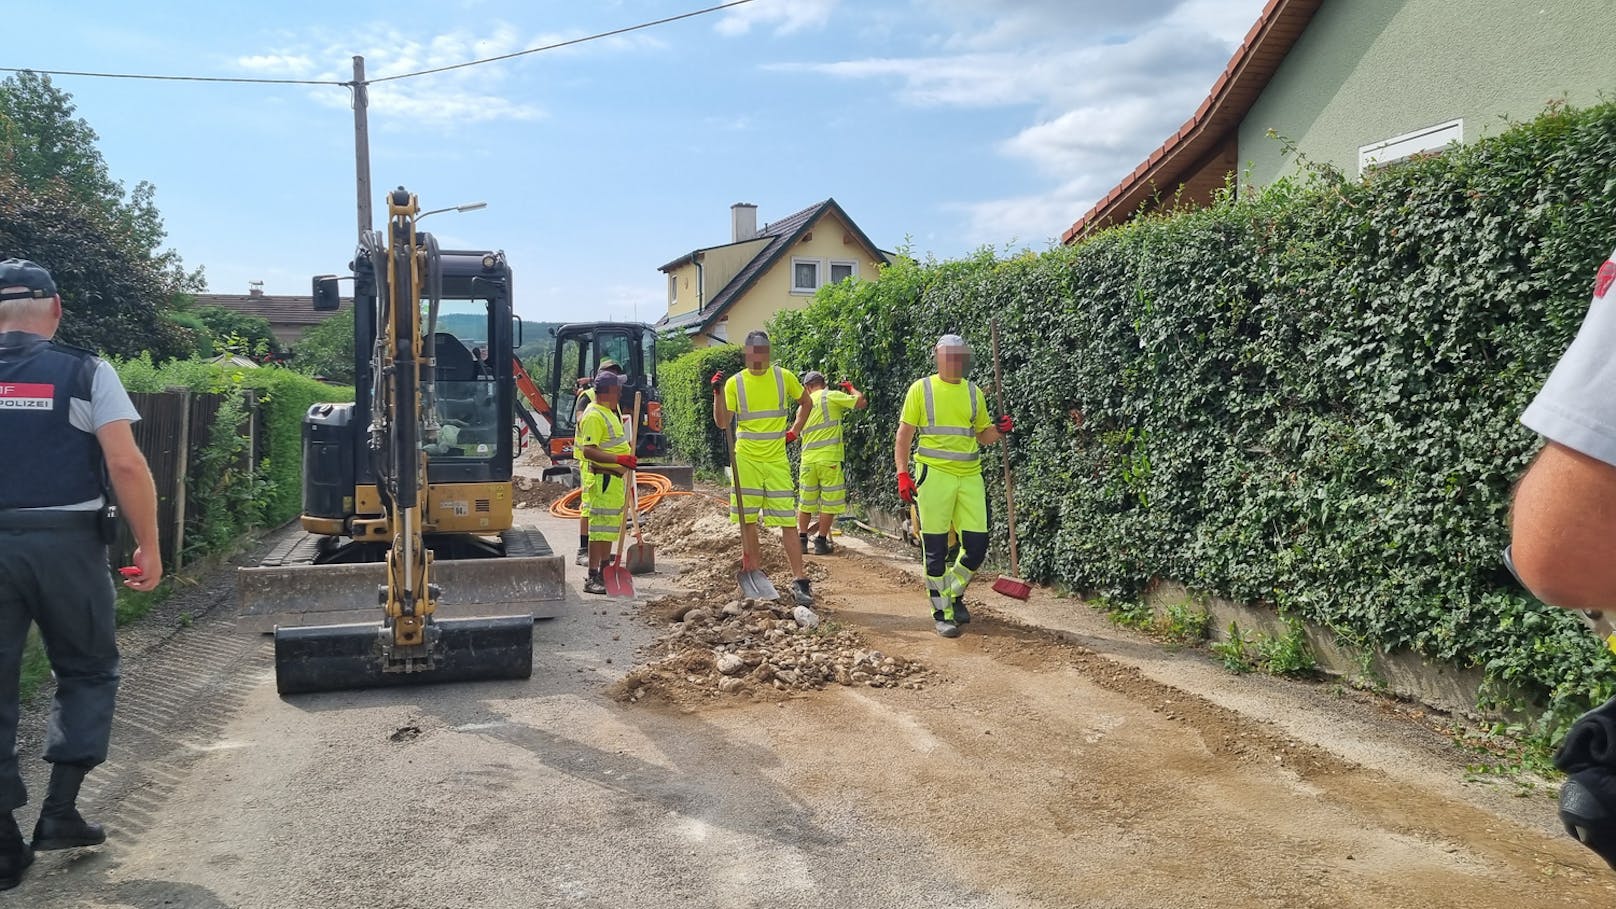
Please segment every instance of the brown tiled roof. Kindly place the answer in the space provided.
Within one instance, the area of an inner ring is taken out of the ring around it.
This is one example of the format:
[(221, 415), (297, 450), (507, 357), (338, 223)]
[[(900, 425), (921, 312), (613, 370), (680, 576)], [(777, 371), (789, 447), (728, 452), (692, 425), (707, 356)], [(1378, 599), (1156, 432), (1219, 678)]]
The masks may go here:
[(1070, 244), (1101, 227), (1126, 220), (1159, 190), (1164, 196), (1173, 193), (1186, 177), (1214, 156), (1236, 134), (1241, 123), (1324, 0), (1270, 0), (1195, 113), (1062, 236), (1062, 243)]
[[(221, 307), (249, 315), (263, 317), (273, 325), (293, 326), (297, 325), (310, 326), (319, 324), (335, 313), (316, 311), (313, 307), (312, 297), (288, 295), (220, 294), (196, 294), (195, 301), (196, 307)], [(352, 299), (344, 297), (341, 301), (341, 310), (351, 307)]]
[[(834, 199), (830, 198), (765, 226), (754, 239), (772, 238), (772, 242), (767, 245), (697, 312), (685, 313), (670, 318), (666, 316), (655, 325), (660, 329), (681, 328), (690, 331), (703, 331), (718, 321), (736, 301), (792, 247), (802, 235), (827, 212), (835, 213), (859, 241), (889, 263), (890, 255), (876, 247)], [(691, 257), (687, 255), (662, 267), (664, 271), (680, 266)]]

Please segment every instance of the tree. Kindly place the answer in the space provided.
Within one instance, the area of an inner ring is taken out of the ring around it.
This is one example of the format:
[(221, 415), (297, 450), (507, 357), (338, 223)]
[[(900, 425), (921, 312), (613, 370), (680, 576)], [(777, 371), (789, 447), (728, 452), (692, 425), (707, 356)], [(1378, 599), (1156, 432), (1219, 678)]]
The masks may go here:
[(292, 366), (299, 371), (335, 382), (350, 383), (354, 381), (355, 325), (352, 307), (348, 307), (312, 328), (294, 345)]
[(264, 353), (280, 353), (283, 347), (273, 332), (269, 321), (265, 317), (251, 315), (223, 307), (212, 306), (197, 308), (186, 313), (200, 322), (207, 334), (198, 348), (198, 355), (212, 357), (225, 352), (224, 338), (236, 338), (246, 348), (229, 352), (256, 358)]
[(60, 336), (67, 342), (127, 357), (149, 350), (158, 359), (188, 354), (195, 341), (192, 331), (168, 315), (181, 293), (199, 290), (206, 285), (200, 269), (187, 274), (177, 253), (159, 248), (167, 235), (154, 202), (155, 188), (143, 182), (126, 195), (122, 184), (112, 179), (96, 145), (97, 135), (83, 118), (76, 117), (71, 95), (54, 87), (48, 77), (25, 71), (0, 82), (0, 253), (37, 260), (51, 270), (61, 292), (65, 314)]

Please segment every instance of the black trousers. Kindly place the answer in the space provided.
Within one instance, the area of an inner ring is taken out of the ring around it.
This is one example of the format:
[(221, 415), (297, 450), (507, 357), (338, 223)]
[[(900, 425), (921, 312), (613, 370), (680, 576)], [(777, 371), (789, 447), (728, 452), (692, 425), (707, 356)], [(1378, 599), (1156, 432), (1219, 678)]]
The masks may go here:
[(57, 685), (50, 713), (44, 757), (48, 762), (94, 767), (106, 759), (119, 676), (114, 589), (107, 561), (107, 548), (96, 531), (88, 527), (64, 529), (0, 529), (0, 811), (9, 811), (27, 803), (27, 793), (19, 771), (16, 745), (21, 660), (30, 624), (37, 624)]

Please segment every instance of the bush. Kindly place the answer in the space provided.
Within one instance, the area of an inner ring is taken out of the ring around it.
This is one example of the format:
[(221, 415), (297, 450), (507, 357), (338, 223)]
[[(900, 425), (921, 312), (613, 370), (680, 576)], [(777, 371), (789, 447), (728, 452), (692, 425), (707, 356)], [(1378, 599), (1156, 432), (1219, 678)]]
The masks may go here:
[(709, 473), (720, 473), (729, 466), (725, 433), (713, 423), (711, 377), (715, 371), (730, 375), (742, 369), (743, 357), (741, 347), (734, 345), (722, 345), (696, 349), (663, 366), (658, 377), (664, 417), (664, 430), (670, 446), (680, 457), (689, 461), (697, 470)]
[(1380, 171), (1359, 182), (1308, 174), (1192, 212), (1146, 218), (1049, 252), (923, 264), (900, 260), (876, 280), (825, 287), (810, 308), (777, 316), (771, 330), (778, 361), (848, 375), (869, 393), (871, 415), (848, 425), (849, 483), (866, 504), (895, 508), (890, 449), (905, 386), (931, 370), (930, 349), (939, 333), (958, 330), (976, 346), (974, 379), (991, 388), (988, 326), (996, 317), (1003, 335), (1006, 396), (1019, 428), (1009, 447), (1016, 469), (1023, 574), (1123, 600), (1135, 599), (1154, 578), (1179, 579), (1198, 591), (1271, 606), (1382, 650), (1405, 649), (1487, 671), (1489, 697), (1547, 704), (1540, 732), (1552, 735), (1584, 708), (1616, 692), (1616, 662), (1571, 615), (1530, 600), (1499, 566), (1510, 488), (1539, 444), (1516, 420), (1584, 318), (1592, 276), (1616, 235), (1616, 104), (1580, 111), (1557, 109), (1489, 140)]

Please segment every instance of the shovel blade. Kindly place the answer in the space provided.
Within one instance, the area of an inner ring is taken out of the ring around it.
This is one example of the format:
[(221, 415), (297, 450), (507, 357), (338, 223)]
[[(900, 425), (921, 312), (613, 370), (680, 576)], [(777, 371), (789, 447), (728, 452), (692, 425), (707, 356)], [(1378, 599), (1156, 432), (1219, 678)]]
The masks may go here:
[(631, 575), (640, 575), (653, 573), (655, 569), (655, 550), (653, 544), (643, 543), (630, 544), (625, 559), (627, 568)]
[(760, 569), (738, 571), (737, 577), (739, 585), (746, 597), (755, 599), (770, 600), (778, 599), (779, 595), (769, 578)]
[(632, 598), (635, 594), (632, 578), (629, 570), (625, 565), (618, 563), (605, 566), (602, 570), (603, 580), (609, 596)]

